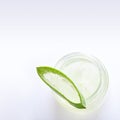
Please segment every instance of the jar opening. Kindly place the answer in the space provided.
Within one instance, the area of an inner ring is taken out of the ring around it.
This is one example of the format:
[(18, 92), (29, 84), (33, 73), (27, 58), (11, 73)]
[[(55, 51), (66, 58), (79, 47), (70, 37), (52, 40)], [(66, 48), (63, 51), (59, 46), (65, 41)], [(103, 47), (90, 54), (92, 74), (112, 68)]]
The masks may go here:
[[(71, 53), (73, 54), (69, 54), (60, 59), (55, 66), (55, 67), (59, 69), (67, 75), (73, 80), (76, 80), (74, 81), (77, 87), (81, 89), (78, 89), (84, 93), (81, 94), (86, 95), (86, 100), (87, 104), (88, 103), (96, 98), (96, 96), (99, 96), (99, 93), (100, 95), (103, 88), (102, 88), (104, 84), (104, 80), (106, 75), (106, 72), (104, 67), (100, 61), (96, 58), (91, 56), (84, 55), (79, 53)], [(80, 80), (82, 81), (79, 81)], [(82, 87), (84, 88), (81, 88)]]

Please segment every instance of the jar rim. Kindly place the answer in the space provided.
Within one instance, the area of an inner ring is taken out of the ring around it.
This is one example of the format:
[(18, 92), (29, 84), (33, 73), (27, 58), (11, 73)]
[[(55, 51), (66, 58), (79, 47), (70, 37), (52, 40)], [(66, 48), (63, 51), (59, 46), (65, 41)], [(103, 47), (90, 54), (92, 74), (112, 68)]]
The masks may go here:
[[(106, 69), (102, 62), (97, 58), (91, 55), (86, 55), (79, 52), (73, 52), (75, 53), (70, 53), (62, 57), (55, 65), (55, 67), (59, 68), (63, 65), (64, 67), (63, 63), (64, 65), (65, 63), (66, 62), (70, 59), (77, 57), (82, 58), (80, 59), (84, 59), (90, 62), (97, 67), (99, 71), (100, 79), (99, 84), (97, 88), (87, 99), (87, 101), (89, 101), (93, 100), (96, 96), (96, 95), (100, 95), (97, 93), (103, 94), (103, 96), (104, 96), (107, 90), (108, 86), (108, 74)], [(102, 88), (105, 87), (104, 89)]]

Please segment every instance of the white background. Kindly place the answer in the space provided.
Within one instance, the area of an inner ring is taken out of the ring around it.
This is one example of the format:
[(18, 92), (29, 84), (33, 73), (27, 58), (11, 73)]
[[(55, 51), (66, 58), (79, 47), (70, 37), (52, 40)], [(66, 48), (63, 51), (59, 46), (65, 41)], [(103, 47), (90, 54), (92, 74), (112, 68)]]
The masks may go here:
[[(120, 92), (119, 94), (120, 88), (120, 44), (120, 2), (116, 0), (104, 0), (99, 1), (87, 0), (69, 0), (61, 0), (57, 1), (53, 0), (34, 0), (26, 1), (0, 0), (0, 120), (67, 120), (65, 119), (74, 120), (82, 119), (95, 120), (120, 120)], [(94, 55), (102, 61), (108, 70), (109, 76), (110, 81), (109, 88), (106, 100), (101, 108), (98, 113), (93, 114), (91, 118), (82, 118), (79, 114), (75, 115), (68, 111), (64, 110), (61, 106), (57, 104), (54, 98), (51, 93), (51, 90), (41, 81), (36, 73), (35, 67), (45, 65), (54, 66), (57, 61), (63, 56), (72, 52), (80, 52)]]

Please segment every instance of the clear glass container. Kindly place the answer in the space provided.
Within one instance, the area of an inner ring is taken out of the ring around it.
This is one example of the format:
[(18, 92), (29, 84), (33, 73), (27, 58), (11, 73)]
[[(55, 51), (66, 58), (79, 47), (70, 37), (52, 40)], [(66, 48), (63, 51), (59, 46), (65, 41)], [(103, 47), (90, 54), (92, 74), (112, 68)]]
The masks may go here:
[[(63, 57), (56, 63), (55, 68), (59, 69), (61, 71), (67, 75), (67, 76), (73, 80), (78, 89), (79, 89), (80, 93), (82, 93), (85, 98), (86, 102), (86, 110), (92, 110), (96, 109), (102, 104), (103, 100), (104, 97), (108, 88), (108, 83), (109, 83), (107, 70), (101, 62), (101, 61), (96, 58), (92, 56), (85, 55), (80, 53), (72, 53)], [(58, 96), (57, 98), (60, 103), (64, 106), (65, 106), (70, 109), (70, 108), (74, 109), (76, 108), (73, 108), (65, 101)], [(83, 112), (83, 109), (82, 110)]]

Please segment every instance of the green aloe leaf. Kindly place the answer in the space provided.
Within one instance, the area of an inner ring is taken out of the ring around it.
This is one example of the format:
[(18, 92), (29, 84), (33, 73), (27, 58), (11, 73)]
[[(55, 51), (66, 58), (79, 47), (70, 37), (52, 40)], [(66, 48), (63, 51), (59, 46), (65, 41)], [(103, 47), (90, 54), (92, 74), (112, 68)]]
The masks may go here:
[(86, 108), (85, 101), (84, 97), (83, 96), (79, 91), (76, 86), (70, 78), (60, 71), (54, 68), (48, 67), (44, 66), (46, 67), (39, 67), (35, 68), (37, 69), (37, 72), (39, 76), (51, 89), (65, 100), (73, 106), (80, 109), (84, 109)]

